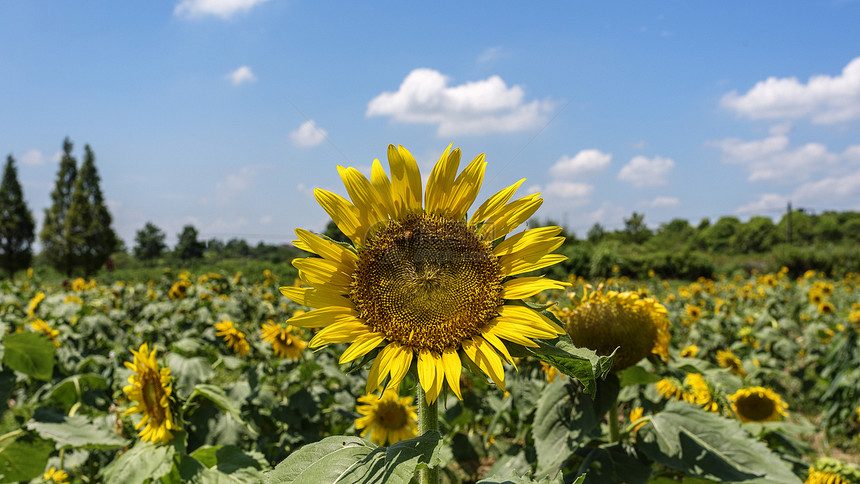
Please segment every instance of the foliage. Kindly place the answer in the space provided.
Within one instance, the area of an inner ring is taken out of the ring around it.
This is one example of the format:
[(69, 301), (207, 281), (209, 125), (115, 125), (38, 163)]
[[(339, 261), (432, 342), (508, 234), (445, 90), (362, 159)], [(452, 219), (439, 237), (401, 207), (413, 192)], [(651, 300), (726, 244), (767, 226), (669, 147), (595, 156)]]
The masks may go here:
[(73, 263), (88, 277), (94, 274), (108, 259), (118, 246), (118, 238), (111, 227), (112, 219), (105, 202), (100, 186), (100, 179), (95, 164), (95, 156), (89, 145), (85, 145), (84, 159), (77, 176), (71, 203), (65, 220), (66, 232), (72, 241)]
[(27, 206), (18, 177), (13, 157), (9, 154), (4, 170), (2, 181), (0, 185), (0, 267), (5, 270), (10, 277), (17, 271), (29, 267), (32, 259), (32, 245), (35, 235), (35, 224), (32, 213)]
[(69, 208), (71, 204), (77, 176), (77, 161), (72, 155), (73, 144), (67, 136), (63, 143), (63, 153), (60, 161), (54, 188), (51, 194), (52, 203), (45, 211), (41, 230), (39, 235), (42, 246), (42, 254), (55, 269), (67, 277), (71, 277), (75, 264), (72, 249), (73, 242), (70, 238), (66, 221)]
[(204, 243), (198, 240), (198, 230), (192, 225), (186, 225), (178, 236), (178, 240), (174, 250), (177, 256), (182, 260), (199, 259), (203, 257), (205, 247)]
[(147, 261), (155, 259), (162, 256), (167, 248), (165, 241), (166, 235), (162, 230), (151, 222), (147, 222), (144, 227), (136, 232), (134, 251), (134, 256), (141, 261)]

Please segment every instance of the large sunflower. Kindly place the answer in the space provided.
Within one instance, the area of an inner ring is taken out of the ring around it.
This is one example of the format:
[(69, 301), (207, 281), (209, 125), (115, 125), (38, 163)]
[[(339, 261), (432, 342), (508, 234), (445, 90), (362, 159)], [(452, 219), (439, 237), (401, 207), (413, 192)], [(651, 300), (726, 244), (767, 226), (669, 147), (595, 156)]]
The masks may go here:
[(388, 378), (387, 387), (396, 388), (414, 363), (428, 403), (435, 401), (445, 382), (460, 399), (459, 379), (464, 355), (504, 390), (503, 360), (514, 362), (502, 340), (536, 348), (532, 338), (552, 339), (565, 330), (537, 311), (513, 302), (548, 289), (563, 288), (565, 284), (540, 277), (508, 278), (549, 266), (567, 258), (551, 252), (563, 243), (559, 226), (528, 229), (493, 245), (531, 217), (543, 202), (537, 193), (510, 201), (523, 179), (493, 195), (467, 218), (467, 212), (479, 193), (486, 165), (483, 154), (477, 157), (458, 175), (461, 152), (447, 148), (432, 170), (422, 197), (422, 184), (417, 162), (404, 147), (388, 146), (390, 180), (377, 159), (373, 161), (370, 181), (355, 168), (337, 167), (351, 200), (318, 188), (313, 195), (353, 245), (347, 247), (298, 228), (296, 246), (321, 257), (298, 259), (292, 261), (306, 287), (281, 287), (281, 292), (295, 302), (316, 309), (287, 321), (297, 327), (324, 327), (309, 343), (312, 348), (330, 343), (352, 343), (339, 358), (341, 363), (352, 361), (380, 348), (368, 375), (367, 392), (378, 390)]
[(370, 432), (369, 439), (378, 445), (387, 445), (417, 437), (417, 406), (412, 405), (414, 399), (410, 396), (400, 398), (395, 390), (387, 389), (381, 397), (376, 395), (365, 395), (358, 398), (361, 405), (357, 405), (356, 411), (363, 416), (355, 420), (356, 430), (362, 430), (361, 434), (362, 438)]
[(137, 351), (131, 350), (134, 357), (133, 363), (125, 362), (125, 366), (134, 372), (128, 379), (129, 384), (122, 389), (130, 399), (136, 402), (136, 405), (128, 409), (125, 414), (143, 413), (142, 417), (135, 429), (143, 428), (138, 435), (145, 441), (167, 443), (174, 439), (171, 430), (181, 429), (174, 421), (169, 402), (169, 398), (172, 391), (171, 384), (172, 379), (169, 367), (160, 368), (155, 358), (156, 349), (149, 350), (147, 343), (143, 343)]
[(760, 386), (745, 388), (739, 390), (733, 394), (728, 396), (728, 398), (735, 413), (742, 422), (757, 422), (778, 421), (788, 415), (786, 411), (788, 405), (782, 400), (780, 396), (771, 390)]

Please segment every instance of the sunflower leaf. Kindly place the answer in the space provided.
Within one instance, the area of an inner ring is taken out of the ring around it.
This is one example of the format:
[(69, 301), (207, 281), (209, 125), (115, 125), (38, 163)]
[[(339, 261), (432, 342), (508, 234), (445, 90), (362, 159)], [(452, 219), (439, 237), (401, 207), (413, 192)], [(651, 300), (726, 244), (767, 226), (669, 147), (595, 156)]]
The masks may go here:
[(55, 348), (49, 339), (40, 333), (32, 332), (20, 332), (6, 335), (3, 339), (5, 349), (2, 361), (4, 365), (38, 380), (47, 381), (51, 379), (55, 362)]
[(433, 431), (415, 438), (393, 444), (386, 450), (385, 472), (383, 478), (385, 483), (399, 483), (408, 484), (414, 475), (415, 471), (421, 469), (438, 467), (442, 461), (440, 452), (444, 446), (442, 436), (437, 432)]
[(209, 384), (197, 384), (185, 404), (187, 409), (196, 397), (201, 397), (209, 400), (216, 406), (230, 415), (248, 431), (252, 436), (256, 437), (257, 433), (242, 417), (241, 410), (225, 392), (222, 388)]
[(101, 475), (104, 482), (131, 484), (143, 483), (149, 480), (156, 480), (172, 472), (174, 465), (174, 457), (177, 451), (173, 445), (157, 445), (146, 442), (138, 442), (134, 447), (115, 459), (102, 470)]
[(55, 441), (57, 449), (70, 448), (103, 449), (119, 448), (127, 444), (127, 440), (117, 434), (108, 418), (97, 418), (92, 420), (82, 415), (67, 416), (55, 414), (37, 410), (33, 420), (27, 424), (27, 428), (38, 433), (41, 437)]
[(384, 454), (381, 449), (377, 452), (377, 446), (360, 438), (351, 436), (331, 436), (317, 442), (306, 445), (292, 453), (271, 471), (265, 474), (265, 483), (270, 484), (287, 484), (307, 482), (350, 482), (340, 480), (349, 473), (374, 452), (381, 462), (384, 458)]

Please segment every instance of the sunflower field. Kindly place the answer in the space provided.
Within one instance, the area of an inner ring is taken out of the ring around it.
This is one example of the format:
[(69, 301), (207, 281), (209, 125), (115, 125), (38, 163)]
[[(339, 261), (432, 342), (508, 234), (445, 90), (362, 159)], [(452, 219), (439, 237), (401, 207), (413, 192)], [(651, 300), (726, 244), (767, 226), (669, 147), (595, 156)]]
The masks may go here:
[(2, 370), (0, 374), (0, 473), (3, 482), (330, 482), (410, 482), (416, 469), (437, 468), (442, 482), (772, 482), (860, 482), (857, 464), (860, 429), (860, 274), (834, 279), (812, 271), (794, 278), (785, 272), (705, 279), (683, 285), (657, 279), (588, 281), (571, 276), (568, 289), (545, 291), (531, 301), (567, 329), (576, 345), (614, 354), (613, 359), (590, 357), (591, 369), (573, 379), (537, 358), (513, 356), (515, 365), (505, 365), (504, 391), (478, 371), (464, 370), (458, 382), (462, 400), (447, 388), (439, 396), (439, 434), (417, 436), (414, 395), (417, 381), (410, 373), (380, 398), (366, 394), (367, 364), (338, 365), (346, 343), (309, 348), (315, 330), (287, 326), (284, 321), (309, 309), (285, 299), (278, 288), (294, 286), (295, 274), (195, 274), (165, 270), (159, 279), (105, 283), (80, 279), (61, 285), (32, 276), (3, 281), (0, 296)]

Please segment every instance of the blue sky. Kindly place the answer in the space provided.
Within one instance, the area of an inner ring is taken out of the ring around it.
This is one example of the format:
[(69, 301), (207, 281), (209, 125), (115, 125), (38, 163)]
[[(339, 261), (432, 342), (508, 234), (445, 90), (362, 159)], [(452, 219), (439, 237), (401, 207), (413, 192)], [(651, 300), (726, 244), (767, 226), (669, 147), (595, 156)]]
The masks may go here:
[(636, 210), (652, 228), (679, 216), (695, 224), (705, 217), (766, 215), (779, 218), (788, 203), (814, 211), (860, 209), (860, 1), (597, 2), (507, 3), (495, 2), (311, 2), (303, 0), (184, 0), (141, 2), (85, 2), (8, 0), (0, 3), (0, 152), (15, 155), (26, 198), (38, 221), (49, 203), (63, 137), (71, 137), (79, 160), (85, 143), (93, 148), (117, 232), (131, 248), (135, 233), (149, 220), (165, 230), (170, 244), (185, 224), (194, 224), (202, 237), (283, 243), (293, 240), (296, 226), (321, 231), (328, 217), (311, 196), (315, 186), (346, 194), (335, 169), (338, 163), (368, 172), (373, 158), (384, 159), (388, 143), (402, 144), (416, 156), (425, 176), (448, 143), (461, 148), (465, 162), (484, 152), (489, 164), (480, 200), (521, 178), (529, 178), (520, 191), (541, 191), (546, 201), (536, 217), (555, 219), (582, 237), (595, 222), (617, 229)]

